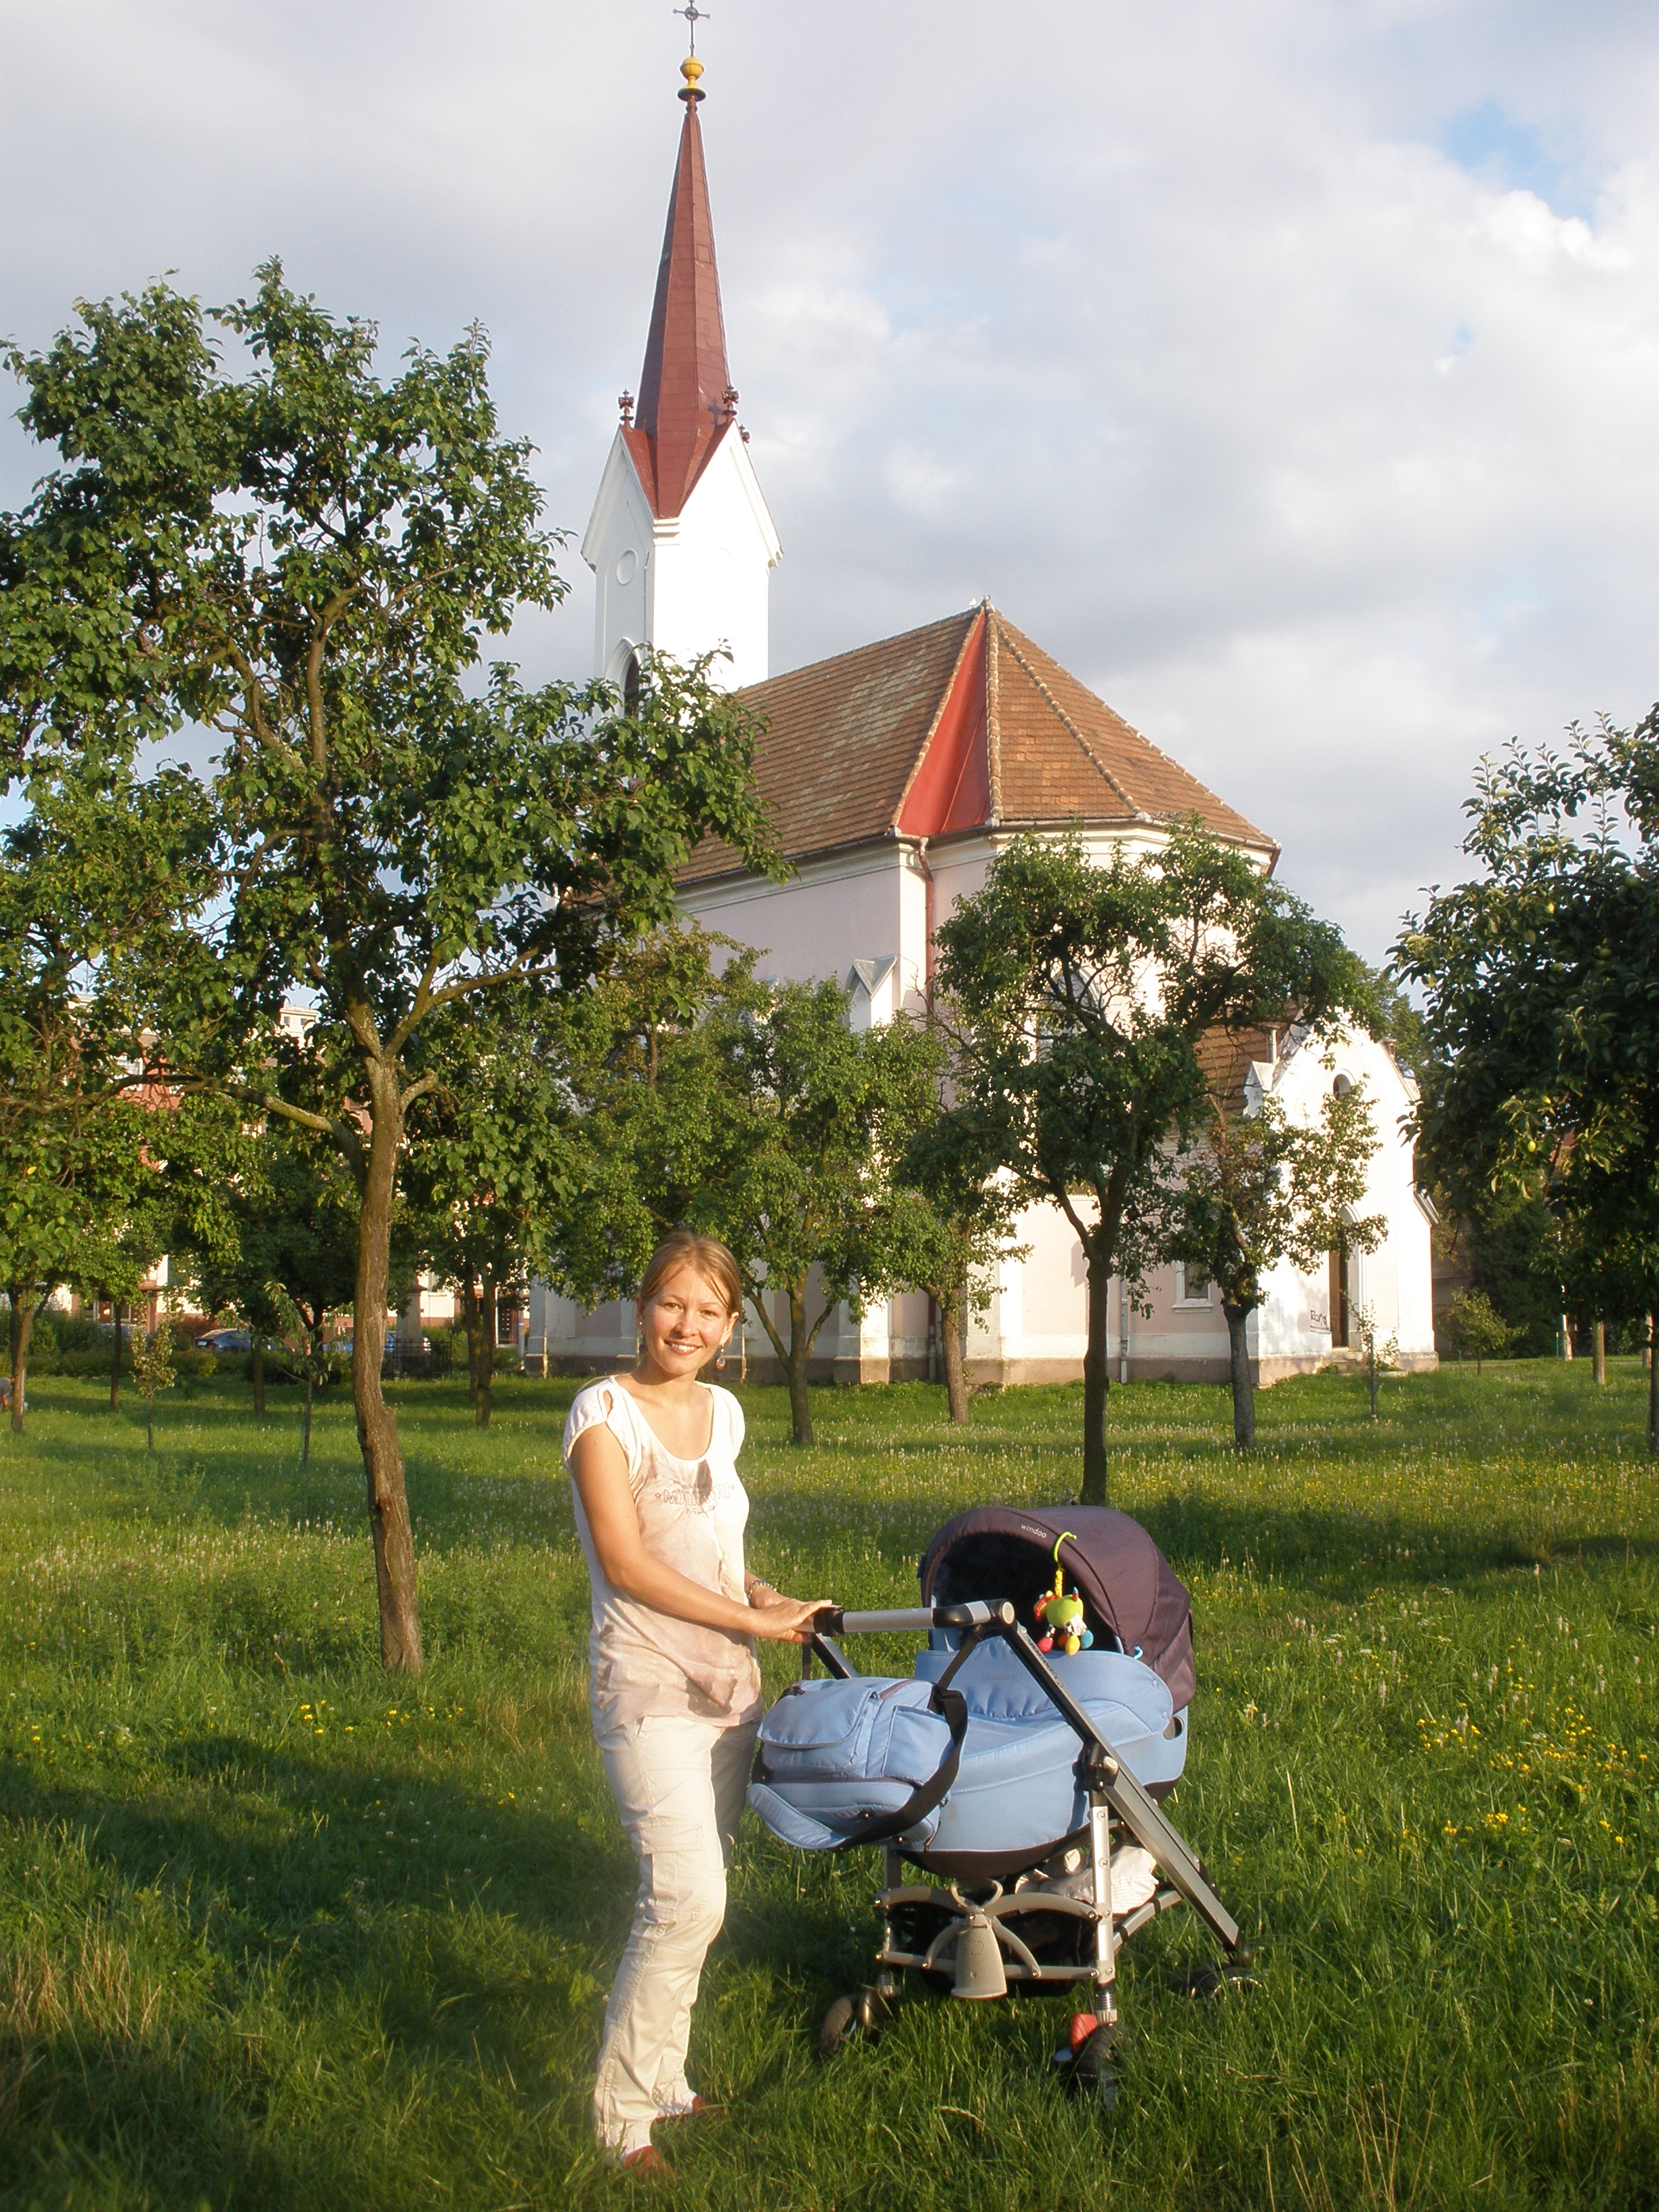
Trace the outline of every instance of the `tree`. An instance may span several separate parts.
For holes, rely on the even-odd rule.
[[[167,1144],[158,1142],[163,1100],[142,1081],[142,1015],[149,976],[167,969],[177,951],[179,916],[208,880],[197,808],[178,778],[164,775],[144,785],[97,760],[35,793],[32,809],[0,835],[0,1279],[9,1296],[12,1428],[21,1431],[33,1317],[62,1285],[105,1291],[118,1303],[112,1407],[119,1387],[119,1302],[131,1296],[151,1261],[167,1249],[174,1203],[161,1155],[204,1133],[199,1115],[167,1126]],[[207,1236],[220,1209],[210,1193],[198,1224]]]
[[[1290,1122],[1279,1101],[1269,1095],[1245,1111],[1243,1090],[1246,1048],[1218,1038],[1211,1048],[1208,1086],[1196,1140],[1179,1162],[1168,1191],[1164,1251],[1217,1284],[1229,1332],[1231,1384],[1236,1445],[1247,1450],[1255,1440],[1255,1406],[1247,1345],[1248,1319],[1267,1296],[1269,1273],[1285,1261],[1304,1273],[1334,1248],[1374,1249],[1386,1228],[1382,1217],[1358,1218],[1354,1210],[1364,1200],[1376,1135],[1370,1106],[1358,1086],[1326,1093],[1317,1123],[1302,1127]]]
[[[422,1103],[411,1124],[409,1182],[412,1231],[428,1268],[459,1293],[467,1344],[470,1389],[477,1427],[489,1426],[499,1303],[502,1293],[525,1291],[532,1273],[545,1272],[555,1244],[554,1223],[571,1205],[574,1182],[571,1091],[558,1024],[545,1022],[533,998],[502,991],[481,1009],[468,1009],[457,1034],[440,1043],[445,1079]]]
[[[1481,762],[1463,849],[1482,869],[1479,878],[1434,895],[1422,915],[1409,917],[1397,951],[1403,972],[1425,987],[1430,1054],[1418,1121],[1435,1176],[1465,1212],[1476,1213],[1486,1194],[1509,1187],[1546,1203],[1568,1252],[1607,1255],[1594,1272],[1618,1284],[1627,1310],[1651,1312],[1659,1304],[1659,999],[1652,986],[1659,964],[1659,706],[1631,730],[1601,718],[1594,732],[1572,726],[1565,750],[1510,749],[1500,763]],[[1647,1443],[1659,1455],[1659,1377],[1650,1385]]]
[[[1383,1335],[1373,1309],[1364,1304],[1355,1307],[1353,1319],[1364,1370],[1367,1377],[1370,1419],[1375,1422],[1379,1417],[1380,1382],[1384,1375],[1401,1372],[1398,1339],[1394,1334]]]
[[[1133,1281],[1157,1248],[1158,1216],[1172,1149],[1182,1146],[1201,1115],[1206,1090],[1200,1050],[1206,1036],[1284,1019],[1290,1006],[1314,1030],[1340,1009],[1368,1010],[1370,998],[1363,969],[1339,938],[1237,851],[1182,827],[1150,855],[1116,849],[1106,866],[1091,861],[1079,834],[1057,841],[1019,837],[997,856],[979,893],[963,901],[939,931],[939,984],[960,1011],[966,1045],[953,1116],[1009,1174],[1019,1196],[1054,1200],[1066,1216],[1084,1248],[1087,1286],[1082,1502],[1105,1501],[1108,1296],[1115,1268]]]
[[[330,1331],[335,1316],[351,1310],[357,1267],[359,1192],[349,1165],[334,1146],[304,1127],[278,1116],[245,1127],[227,1194],[232,1235],[196,1257],[198,1293],[208,1311],[232,1311],[247,1324],[252,1340],[256,1412],[264,1413],[264,1348],[266,1339],[285,1340],[297,1351],[303,1398],[301,1466],[308,1466],[314,1392],[331,1378]],[[388,1278],[394,1296],[407,1284],[415,1266],[399,1207],[393,1218]],[[280,1077],[287,1097],[316,1106],[319,1086],[305,1079],[307,1048]]]
[[[429,1039],[433,1017],[511,984],[552,997],[582,988],[611,945],[669,915],[675,868],[706,830],[727,837],[753,866],[769,861],[750,788],[751,744],[743,708],[693,672],[653,665],[627,715],[607,686],[524,688],[509,665],[478,669],[483,636],[504,634],[522,605],[553,606],[563,593],[524,443],[501,435],[488,386],[486,341],[475,328],[442,357],[415,346],[390,381],[375,376],[376,331],[293,294],[275,262],[258,271],[258,292],[208,319],[240,349],[240,373],[222,369],[198,303],[164,287],[93,307],[44,354],[10,356],[29,391],[21,419],[62,456],[22,514],[0,521],[0,707],[9,768],[43,775],[88,744],[128,749],[193,722],[223,742],[213,784],[218,879],[161,1022],[170,1082],[222,1085],[335,1146],[359,1189],[352,1381],[374,1548],[383,1662],[395,1670],[421,1666],[414,1557],[401,1455],[380,1378],[392,1221],[410,1109],[444,1079]],[[296,1106],[264,1083],[283,1000],[305,989],[349,1079],[323,1111]]]
[[[1025,1256],[1026,1249],[1012,1242],[1018,1204],[1013,1182],[977,1126],[948,1110],[957,1088],[951,1072],[950,1030],[934,1017],[929,1024],[942,1042],[937,1109],[912,1137],[894,1172],[894,1267],[900,1280],[927,1293],[937,1311],[950,1420],[965,1424],[969,1417],[964,1349],[969,1317],[988,1304],[1001,1261]]]
[[[1474,1357],[1479,1376],[1486,1356],[1499,1357],[1511,1347],[1519,1332],[1501,1315],[1481,1291],[1473,1288],[1459,1293],[1447,1308],[1443,1333],[1460,1358]]]
[[[849,995],[836,983],[766,985],[753,977],[754,951],[737,951],[717,975],[712,959],[725,942],[695,933],[667,931],[615,966],[569,1033],[570,1083],[580,1106],[571,1124],[580,1153],[554,1266],[556,1279],[576,1297],[618,1296],[633,1285],[656,1237],[682,1225],[726,1242],[788,1382],[793,1442],[811,1443],[807,1367],[824,1324],[843,1300],[854,1307],[898,1280],[908,1216],[892,1192],[891,1167],[933,1113],[939,1049],[921,1029],[902,1022],[859,1034],[848,1026]]]
[[[164,1305],[151,1332],[137,1332],[133,1345],[134,1376],[144,1404],[147,1455],[154,1453],[153,1417],[155,1400],[158,1393],[171,1388],[175,1379],[173,1329],[170,1307]]]
[[[869,1298],[895,1285],[903,1261],[902,1211],[895,1207],[890,1177],[894,1164],[933,1112],[937,1048],[921,1029],[901,1021],[856,1033],[849,1025],[849,997],[838,983],[824,982],[766,987],[755,1011],[744,1012],[727,997],[705,1018],[701,1033],[726,1095],[719,1126],[723,1140],[687,1211],[688,1224],[721,1237],[736,1255],[753,1306],[786,1373],[795,1444],[813,1442],[807,1382],[809,1364],[823,1325],[843,1302],[857,1315]],[[767,1305],[768,1295],[779,1298],[787,1316],[787,1334]]]

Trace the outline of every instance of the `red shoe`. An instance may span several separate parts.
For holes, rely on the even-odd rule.
[[[678,2182],[679,2176],[653,2144],[648,2143],[625,2155],[620,2161],[623,2170],[635,2176],[669,2183]]]

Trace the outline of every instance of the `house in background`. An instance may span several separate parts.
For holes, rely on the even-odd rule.
[[[765,726],[755,761],[757,788],[794,875],[782,884],[754,875],[718,841],[699,847],[678,881],[685,917],[761,951],[757,972],[783,981],[837,977],[851,990],[854,1023],[872,1027],[924,1007],[936,929],[1018,833],[1076,834],[1103,864],[1118,851],[1155,852],[1176,824],[1194,820],[1270,872],[1279,857],[1273,840],[1116,714],[988,602],[776,678],[767,674],[767,578],[781,553],[741,431],[727,362],[694,77],[690,79],[637,408],[627,394],[582,550],[597,574],[595,671],[629,691],[644,652],[658,647],[682,659],[728,643],[732,659],[714,665]],[[1364,1305],[1408,1365],[1434,1364],[1428,1212],[1415,1189],[1405,1121],[1413,1092],[1387,1048],[1358,1034],[1318,1047],[1291,1033],[1267,1042],[1243,1079],[1244,1109],[1270,1093],[1293,1119],[1314,1116],[1332,1083],[1364,1085],[1380,1135],[1365,1210],[1385,1217],[1387,1238],[1376,1254],[1334,1256],[1308,1279],[1282,1269],[1251,1326],[1251,1364],[1263,1383],[1345,1357],[1353,1316]],[[1073,1379],[1082,1373],[1085,1278],[1079,1239],[1057,1207],[1029,1208],[1017,1232],[1027,1256],[1003,1264],[989,1309],[970,1322],[966,1356],[975,1379],[1013,1383]],[[1229,1364],[1226,1328],[1213,1290],[1169,1268],[1144,1287],[1150,1315],[1114,1283],[1109,1322],[1119,1377],[1224,1378]],[[907,1293],[826,1323],[815,1366],[819,1379],[879,1382],[937,1371],[936,1322],[926,1296]],[[631,1361],[635,1350],[632,1306],[617,1301],[587,1314],[537,1283],[531,1289],[525,1348],[532,1369],[586,1373]],[[748,1370],[769,1376],[777,1366],[762,1329],[745,1318]]]

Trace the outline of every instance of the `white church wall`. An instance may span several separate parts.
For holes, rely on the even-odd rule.
[[[717,688],[730,690],[764,680],[769,672],[768,576],[781,552],[744,444],[735,430],[720,441],[678,516],[656,519],[620,432],[614,441],[580,550],[595,574],[595,673],[619,681],[629,647],[644,644],[688,664],[714,646],[729,647],[731,657],[714,660],[709,677]]]
[[[594,673],[620,684],[628,650],[645,643],[649,637],[648,585],[654,526],[651,508],[620,431],[613,441],[580,550],[595,575]]]
[[[781,885],[757,885],[750,882],[692,886],[680,895],[681,911],[704,927],[761,949],[758,973],[781,981],[805,981],[830,978],[846,985],[854,960],[895,957],[902,964],[910,937],[908,973],[914,970],[922,931],[919,886],[911,885],[900,848],[884,844],[834,862],[807,863],[795,878]]]
[[[764,681],[769,672],[769,572],[781,553],[743,441],[734,428],[717,447],[679,515],[654,523],[648,586],[649,637],[653,648],[688,663],[714,645],[729,648],[730,658],[717,658],[710,668],[710,681],[725,690]]]

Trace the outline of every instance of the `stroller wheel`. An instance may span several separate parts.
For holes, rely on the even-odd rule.
[[[1219,1963],[1211,1960],[1203,1961],[1191,1970],[1185,1983],[1188,1995],[1212,2002],[1217,2001],[1231,1990],[1256,1987],[1258,1979],[1252,1970],[1253,1954],[1242,1945],[1235,1954]]]
[[[1074,2092],[1095,2096],[1103,2109],[1110,2111],[1115,2105],[1117,2094],[1116,2050],[1114,2029],[1103,2025],[1090,2034],[1079,2048],[1067,2075],[1068,2084]]]
[[[834,2057],[849,2039],[858,2037],[873,2044],[892,2014],[891,2001],[879,1990],[866,1987],[836,2000],[828,2010],[820,2027],[817,2045],[819,2057],[827,2059]]]

